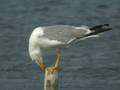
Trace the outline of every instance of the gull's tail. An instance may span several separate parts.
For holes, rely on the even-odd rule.
[[[91,28],[90,29],[91,31],[92,32],[84,36],[89,36],[98,34],[103,32],[108,31],[112,29],[109,24],[105,24],[101,25],[98,25]]]

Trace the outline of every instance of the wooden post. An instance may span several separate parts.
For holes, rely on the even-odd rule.
[[[58,90],[58,70],[54,70],[51,74],[51,72],[47,70],[45,70],[45,77],[44,86],[44,90]]]

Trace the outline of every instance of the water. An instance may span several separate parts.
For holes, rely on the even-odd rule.
[[[44,72],[40,70],[39,66],[30,60],[28,53],[28,39],[30,34],[35,27],[40,26],[56,25],[57,24],[62,25],[66,25],[64,24],[79,26],[83,24],[87,25],[92,26],[99,24],[107,23],[111,24],[113,30],[102,34],[100,38],[92,38],[82,42],[69,49],[62,51],[62,59],[60,63],[60,72],[59,90],[119,90],[120,86],[120,60],[119,62],[120,54],[120,29],[119,31],[120,25],[119,26],[120,16],[120,9],[119,0],[79,0],[11,0],[1,0],[0,3],[0,90],[43,90]],[[56,57],[56,52],[46,51],[45,49],[44,53],[45,63],[47,66],[54,65]]]

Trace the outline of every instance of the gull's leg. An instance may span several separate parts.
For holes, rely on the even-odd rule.
[[[57,60],[55,65],[55,69],[57,69],[58,68],[61,56],[60,50],[57,54]]]
[[[58,68],[61,55],[60,51],[58,51],[57,56],[57,60],[55,66],[54,66],[47,68],[48,71],[53,72],[54,70]]]
[[[43,65],[44,64],[39,61],[36,62],[41,66],[39,67],[43,70],[45,70],[47,68]]]

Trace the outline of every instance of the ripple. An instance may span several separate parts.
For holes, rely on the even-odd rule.
[[[49,11],[49,8],[48,7],[45,7],[41,8],[36,8],[32,9],[33,13],[34,11],[37,12],[41,12],[39,11],[45,12]]]
[[[110,8],[108,7],[110,6],[103,4],[99,5],[98,4],[97,8],[104,9]]]

